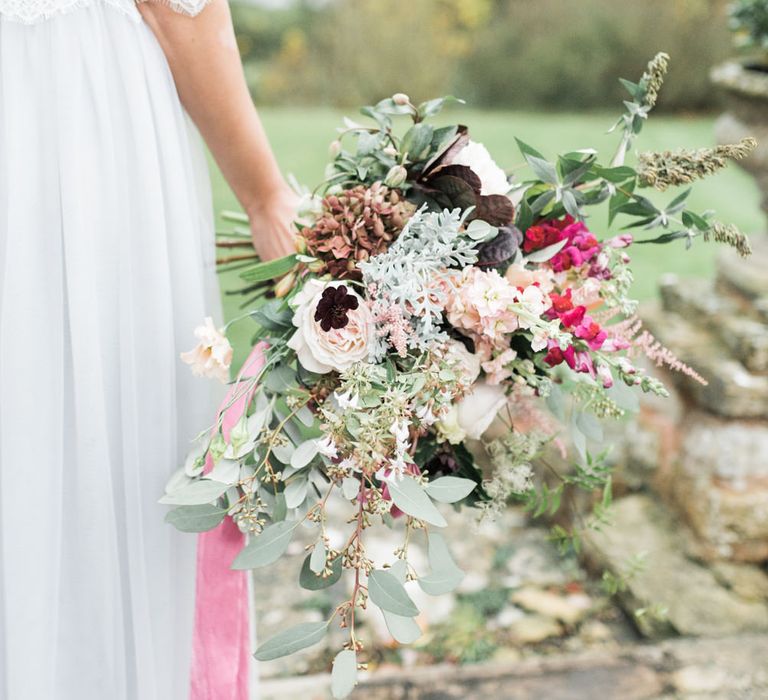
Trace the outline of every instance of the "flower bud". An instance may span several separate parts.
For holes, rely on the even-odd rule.
[[[401,165],[395,165],[388,172],[384,182],[387,187],[398,187],[406,181],[407,177],[407,171],[405,167]]]
[[[632,234],[626,233],[615,236],[608,241],[608,245],[613,248],[624,248],[630,246],[633,242],[633,238]]]
[[[278,298],[283,298],[292,290],[296,280],[296,276],[295,272],[291,271],[279,280],[275,286],[275,296]]]
[[[339,140],[335,140],[330,143],[329,148],[329,153],[330,157],[335,159],[341,152],[342,148],[342,144]]]
[[[320,260],[316,260],[307,264],[307,268],[310,272],[315,273],[320,273],[325,269],[325,265],[324,261]]]
[[[383,153],[388,156],[393,158],[397,156],[398,155],[398,151],[394,146],[390,145],[383,149]]]
[[[306,254],[307,250],[307,241],[302,235],[296,236],[294,241],[295,249],[298,254]]]
[[[410,104],[410,99],[408,95],[403,93],[397,93],[392,96],[393,103],[399,106],[404,106]]]

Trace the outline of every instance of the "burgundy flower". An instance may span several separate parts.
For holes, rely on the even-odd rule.
[[[325,289],[315,311],[314,320],[319,323],[323,331],[327,332],[333,329],[343,328],[349,323],[348,312],[358,308],[359,302],[356,296],[349,294],[346,285],[330,286]]]

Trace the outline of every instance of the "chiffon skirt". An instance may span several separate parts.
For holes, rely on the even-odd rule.
[[[215,298],[211,209],[204,156],[182,110],[165,58],[149,28],[138,19],[97,3],[28,27],[0,18],[0,697],[4,700],[179,700],[187,696],[194,580],[194,537],[179,534],[163,522],[164,509],[156,503],[194,434],[210,422],[216,399],[206,381],[192,378],[177,357],[193,343],[192,330],[211,309]]]

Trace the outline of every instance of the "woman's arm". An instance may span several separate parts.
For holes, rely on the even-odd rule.
[[[190,17],[176,13],[161,3],[144,2],[137,5],[146,21],[157,37],[168,59],[182,103],[197,126],[238,199],[250,217],[254,246],[262,258],[269,259],[292,252],[292,225],[297,199],[284,180],[246,86],[229,10],[226,0],[214,0],[197,17]]]

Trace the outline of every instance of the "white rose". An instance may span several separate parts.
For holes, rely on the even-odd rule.
[[[497,165],[484,145],[470,140],[465,147],[452,159],[452,164],[468,166],[480,179],[482,187],[481,195],[506,195],[510,188],[505,172]]]
[[[477,379],[480,374],[481,368],[481,358],[476,354],[469,351],[462,342],[455,340],[450,340],[447,345],[446,359],[450,362],[454,363],[454,368],[461,374],[462,383],[466,386],[473,384]]]
[[[459,444],[466,438],[466,434],[459,424],[458,417],[458,408],[454,403],[447,412],[442,415],[440,419],[435,425],[440,436],[451,444]]]
[[[374,324],[371,312],[364,300],[345,284],[347,294],[354,297],[359,301],[356,309],[347,311],[348,322],[343,328],[323,330],[320,322],[315,320],[315,312],[325,289],[342,286],[342,282],[332,282],[328,283],[313,279],[306,283],[303,289],[293,299],[291,303],[294,308],[293,324],[297,329],[287,345],[296,351],[299,362],[307,370],[321,374],[327,373],[333,370],[344,371],[357,362],[367,360],[370,347],[374,339]]]
[[[482,381],[474,385],[472,392],[464,396],[456,405],[458,426],[470,439],[480,439],[485,432],[489,428],[497,414],[506,404],[507,398],[502,387]]]
[[[214,378],[225,383],[229,380],[229,372],[233,355],[233,350],[227,338],[215,327],[212,318],[207,317],[202,325],[198,326],[194,332],[199,341],[198,345],[193,350],[180,354],[181,359],[190,366],[194,375]]]

